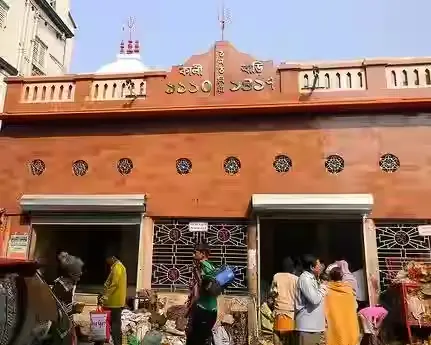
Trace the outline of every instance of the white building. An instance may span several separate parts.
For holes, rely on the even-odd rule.
[[[0,0],[0,112],[2,111],[6,89],[4,78],[11,75],[20,75],[24,76],[37,75],[58,75],[68,73],[71,61],[74,37],[76,26],[70,12],[70,0]]]

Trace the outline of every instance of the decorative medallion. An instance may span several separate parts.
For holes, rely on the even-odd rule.
[[[186,158],[180,158],[176,160],[176,169],[178,174],[183,175],[188,174],[190,173],[192,168],[192,161]]]
[[[34,159],[29,163],[31,173],[35,176],[39,176],[42,175],[46,168],[46,166],[43,160],[39,159]]]
[[[392,154],[388,153],[381,156],[379,161],[379,165],[382,171],[389,173],[392,173],[397,171],[400,167],[400,161],[398,157]]]
[[[174,268],[170,268],[167,272],[167,279],[171,282],[175,282],[179,280],[181,275],[180,276],[180,272],[177,268],[173,267]]]
[[[226,229],[225,228],[221,228],[217,233],[217,238],[220,242],[224,243],[229,241],[231,236],[230,232]]]
[[[404,231],[402,230],[398,230],[394,235],[394,240],[397,244],[401,246],[405,246],[409,243],[410,239],[410,236]]]
[[[332,174],[337,174],[343,171],[345,166],[344,160],[341,156],[337,155],[330,155],[326,158],[325,163],[325,167],[327,171],[328,172]]]
[[[129,158],[121,158],[117,163],[117,169],[119,173],[123,175],[127,175],[131,173],[133,169],[133,163],[131,159]]]
[[[285,173],[289,171],[292,167],[292,160],[286,155],[277,155],[274,159],[273,164],[273,168],[279,173]]]
[[[181,237],[181,233],[179,229],[175,228],[174,228],[169,231],[169,238],[174,242],[178,241]]]
[[[239,159],[235,157],[232,156],[225,159],[224,162],[223,166],[226,173],[230,175],[234,175],[238,173],[240,171],[241,167],[241,163]]]
[[[72,168],[73,172],[75,176],[85,176],[88,171],[88,164],[86,161],[82,160],[78,160],[73,163]]]

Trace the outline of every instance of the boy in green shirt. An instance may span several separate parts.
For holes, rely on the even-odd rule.
[[[186,345],[204,345],[211,344],[212,336],[212,330],[217,318],[217,297],[205,292],[204,286],[207,282],[213,280],[217,270],[215,266],[208,260],[210,253],[209,245],[202,243],[195,247],[193,271],[189,297],[187,304],[189,317],[189,322],[187,330],[187,334]]]

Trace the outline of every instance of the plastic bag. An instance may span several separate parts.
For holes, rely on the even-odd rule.
[[[127,336],[127,345],[140,345],[141,343],[138,338],[135,334],[131,334]]]
[[[90,336],[89,334],[90,339],[94,341],[107,342],[109,341],[111,332],[110,328],[110,324],[111,312],[108,310],[104,310],[99,308],[95,311],[90,312]]]

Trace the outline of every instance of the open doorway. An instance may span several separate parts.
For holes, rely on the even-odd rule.
[[[358,217],[357,219],[302,219],[260,219],[260,280],[261,298],[265,297],[274,274],[282,270],[282,261],[289,256],[297,262],[305,254],[312,254],[319,258],[326,266],[337,260],[346,260],[349,264],[350,271],[352,272],[364,269],[363,226],[362,218]]]
[[[127,270],[128,294],[134,295],[136,290],[139,243],[139,225],[33,225],[36,240],[34,252],[34,257],[43,260],[46,264],[43,269],[43,276],[50,285],[58,275],[56,259],[58,253],[64,251],[81,258],[84,263],[84,269],[82,277],[77,287],[77,292],[90,293],[101,293],[104,282],[108,275],[109,269],[105,260],[108,251],[114,251],[125,266]]]

